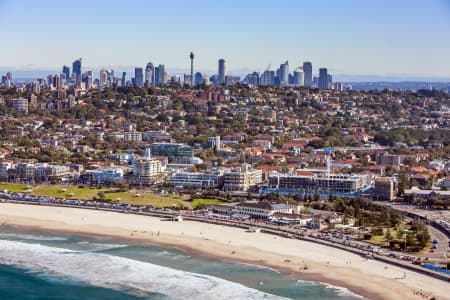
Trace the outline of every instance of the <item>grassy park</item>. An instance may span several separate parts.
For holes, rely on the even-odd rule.
[[[220,204],[227,203],[227,202],[216,199],[202,198],[197,198],[193,200],[192,199],[191,207],[194,209],[205,207],[205,206],[215,204]]]
[[[70,199],[91,200],[95,197],[97,200],[116,201],[121,203],[139,205],[151,205],[155,207],[172,207],[176,206],[181,207],[186,206],[186,197],[182,196],[164,195],[141,193],[134,191],[118,191],[114,189],[102,188],[76,187],[72,186],[52,185],[42,185],[34,186],[23,184],[7,183],[9,184],[0,184],[0,189],[12,192],[28,192],[33,195],[38,196],[63,198]]]

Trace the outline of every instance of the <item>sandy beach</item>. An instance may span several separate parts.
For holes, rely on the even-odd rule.
[[[123,239],[131,239],[137,242],[143,241],[180,248],[205,256],[252,263],[267,266],[294,274],[297,279],[312,280],[341,286],[370,299],[431,299],[450,299],[450,284],[427,276],[377,261],[365,259],[359,255],[309,242],[278,237],[262,233],[249,233],[240,229],[189,221],[178,222],[162,221],[158,218],[111,212],[83,209],[0,203],[0,223],[12,226],[34,227],[49,231],[72,232],[80,234],[112,236]],[[419,291],[429,297],[418,295]],[[302,270],[305,265],[309,266],[307,270]]]

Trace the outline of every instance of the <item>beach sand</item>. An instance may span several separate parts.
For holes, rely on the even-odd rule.
[[[175,222],[165,221],[152,217],[96,210],[4,203],[0,203],[0,224],[5,224],[9,226],[32,227],[49,231],[70,232],[89,235],[108,236],[140,242],[144,241],[166,246],[181,248],[199,255],[229,260],[258,264],[294,274],[297,279],[310,280],[346,287],[351,291],[370,299],[430,299],[432,295],[436,299],[450,299],[450,284],[418,273],[373,260],[368,260],[356,254],[310,242],[284,238],[262,233],[250,233],[241,229],[189,221]],[[418,295],[419,291],[429,297]],[[309,269],[304,270],[305,264]]]

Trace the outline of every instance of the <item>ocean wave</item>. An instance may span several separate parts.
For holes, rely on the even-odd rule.
[[[125,244],[115,244],[99,243],[84,241],[80,241],[82,242],[77,242],[77,245],[82,246],[77,250],[95,252],[99,252],[117,249],[127,247],[129,246]]]
[[[247,266],[252,267],[256,269],[262,270],[266,270],[279,274],[281,274],[281,272],[271,267],[265,266],[249,263],[243,262],[239,262],[227,260],[224,261],[228,262],[244,266]]]
[[[77,251],[15,241],[0,240],[0,263],[17,266],[38,272],[57,275],[99,286],[123,290],[137,290],[142,292],[161,293],[172,299],[212,299],[216,300],[273,299],[287,299],[278,296],[265,293],[233,282],[207,275],[193,273],[169,268],[148,263],[101,253],[93,252]]]
[[[41,241],[64,241],[68,239],[63,237],[46,236],[42,235],[26,234],[18,234],[0,233],[0,239],[5,239],[3,238],[9,239],[20,240]]]
[[[336,291],[337,295],[342,296],[349,296],[354,298],[365,299],[363,296],[357,294],[352,292],[346,288],[345,287],[341,287],[326,283],[320,282],[318,283],[325,286],[325,288],[332,289]]]

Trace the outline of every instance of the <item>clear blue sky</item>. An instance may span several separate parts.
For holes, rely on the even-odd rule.
[[[231,0],[223,1],[201,0],[170,0],[166,1],[138,0],[89,0],[67,1],[45,0],[0,0],[0,34],[2,38],[0,49],[0,67],[59,69],[64,64],[69,64],[78,57],[82,57],[84,65],[93,68],[104,66],[144,66],[150,58],[156,64],[163,63],[170,69],[188,69],[188,55],[191,49],[196,53],[196,69],[214,71],[217,67],[217,60],[222,57],[229,61],[230,72],[243,73],[245,69],[263,71],[270,62],[275,69],[282,61],[289,60],[291,69],[305,60],[312,60],[316,73],[319,66],[327,66],[334,74],[415,75],[450,78],[450,0],[444,0],[323,0],[319,1],[281,0]]]

